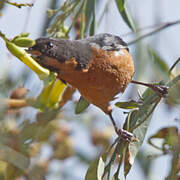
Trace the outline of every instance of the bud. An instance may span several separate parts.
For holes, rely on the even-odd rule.
[[[17,46],[24,47],[33,47],[31,46],[35,45],[35,41],[27,37],[20,37],[13,40],[13,41]]]

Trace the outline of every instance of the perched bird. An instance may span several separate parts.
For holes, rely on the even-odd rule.
[[[134,72],[134,65],[132,57],[129,52],[127,45],[120,37],[110,34],[105,33],[103,34],[99,34],[85,39],[77,40],[72,40],[49,38],[40,38],[36,40],[36,44],[32,47],[27,50],[36,59],[40,65],[47,68],[51,71],[58,73],[58,78],[64,82],[66,82],[78,89],[82,96],[86,99],[91,103],[99,107],[103,111],[110,116],[112,122],[116,132],[122,138],[130,142],[133,135],[129,132],[117,127],[115,122],[112,116],[112,109],[109,104],[114,98],[117,94],[124,91],[130,82],[142,84],[152,88],[157,89],[152,84],[140,83],[132,80]]]

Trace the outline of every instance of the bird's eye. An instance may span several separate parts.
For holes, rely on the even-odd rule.
[[[48,42],[47,45],[48,48],[52,48],[53,47],[53,43],[52,42]]]

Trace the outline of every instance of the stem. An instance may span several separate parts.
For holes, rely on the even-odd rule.
[[[139,41],[147,37],[152,35],[165,29],[174,25],[180,24],[180,20],[176,20],[176,21],[166,23],[162,25],[161,25],[156,29],[152,31],[137,38],[133,40],[126,44],[131,45],[138,42]]]
[[[131,83],[138,84],[149,87],[150,88],[156,93],[160,96],[162,97],[166,97],[166,96],[168,93],[168,86],[161,85],[155,84],[145,83],[133,80],[131,80]]]
[[[117,132],[118,128],[116,124],[112,115],[112,110],[109,114],[109,116],[113,125],[116,132]]]
[[[132,132],[137,128],[148,119],[146,118],[143,119],[143,120],[136,125],[130,129],[130,132]],[[159,102],[161,99],[158,99],[154,106],[154,107],[149,114],[150,115],[154,110],[156,106]]]
[[[0,36],[5,42],[10,41],[6,38],[5,34],[3,34],[0,30]]]
[[[80,38],[83,39],[84,38],[85,26],[85,15],[87,0],[84,0],[83,5],[81,16],[81,21],[80,34]]]
[[[67,32],[66,33],[67,36],[71,30],[76,22],[77,19],[79,15],[82,10],[84,4],[82,2],[82,4],[79,9],[74,18]]]
[[[34,100],[32,99],[7,99],[3,100],[4,107],[5,106],[7,106],[9,108],[22,108],[27,106],[31,106],[31,105]]]
[[[19,4],[15,2],[14,3],[12,2],[7,1],[9,0],[5,0],[5,2],[18,8],[20,8],[24,6],[27,6],[32,7],[33,5],[33,3],[21,3]]]
[[[179,61],[180,63],[180,56],[171,67],[169,70],[169,73],[171,73],[171,72],[178,63]]]

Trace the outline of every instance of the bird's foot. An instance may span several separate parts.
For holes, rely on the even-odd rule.
[[[153,84],[141,82],[133,80],[131,80],[131,83],[143,85],[150,88],[160,96],[162,97],[166,97],[167,96],[169,87],[164,85],[157,84]]]
[[[115,128],[115,130],[117,134],[120,138],[121,139],[127,142],[137,141],[137,138],[131,133],[126,130],[119,128]]]
[[[154,85],[152,84],[151,88],[156,92],[162,97],[166,97],[167,96],[169,87],[164,85]]]

